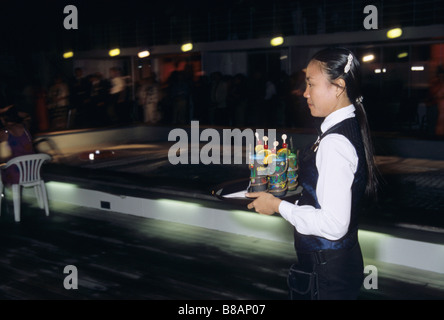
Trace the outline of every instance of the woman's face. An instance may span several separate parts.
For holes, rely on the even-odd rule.
[[[307,100],[308,106],[313,117],[325,117],[327,116],[338,108],[338,100],[337,96],[338,92],[338,86],[333,85],[321,68],[321,63],[317,61],[311,61],[308,65],[306,71],[306,89],[303,95]]]

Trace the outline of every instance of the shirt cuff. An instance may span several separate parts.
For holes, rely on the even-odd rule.
[[[289,218],[293,209],[295,205],[287,201],[284,200],[283,199],[279,205],[279,212],[282,217],[287,220],[290,220],[287,218]]]

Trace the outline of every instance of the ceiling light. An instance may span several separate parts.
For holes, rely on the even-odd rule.
[[[387,33],[387,37],[391,39],[400,37],[402,34],[402,29],[400,28],[393,28],[395,29],[390,29]]]
[[[375,56],[373,54],[370,54],[365,56],[362,58],[363,63],[364,62],[369,62],[374,60]]]
[[[138,53],[138,57],[140,58],[144,58],[149,56],[150,54],[151,53],[147,50],[143,51],[142,51]]]
[[[73,52],[71,51],[67,52],[66,51],[63,55],[63,58],[68,59],[68,58],[72,58],[73,56]]]
[[[181,50],[184,52],[190,51],[194,48],[193,47],[192,43],[185,43],[187,44],[183,44],[181,47]]]
[[[283,37],[279,36],[278,37],[272,38],[270,42],[271,45],[273,46],[277,46],[282,45],[284,41]]]
[[[118,56],[120,53],[120,49],[116,48],[115,49],[111,49],[109,52],[109,54],[111,57]]]

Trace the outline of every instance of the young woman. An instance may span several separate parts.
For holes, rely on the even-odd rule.
[[[260,213],[269,215],[278,212],[295,227],[295,247],[300,267],[307,271],[314,271],[318,278],[317,299],[356,299],[363,281],[363,261],[358,239],[358,218],[359,202],[365,194],[375,194],[377,187],[376,174],[370,135],[360,89],[360,65],[358,60],[350,50],[343,48],[329,48],[319,52],[312,57],[306,69],[306,89],[304,93],[312,116],[325,118],[321,125],[321,133],[316,142],[301,153],[299,160],[299,182],[303,189],[301,198],[294,204],[279,199],[268,193],[248,193],[247,197],[256,198],[247,207]]]

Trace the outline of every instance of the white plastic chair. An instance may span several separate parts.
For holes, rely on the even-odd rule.
[[[42,153],[20,156],[10,159],[1,169],[5,169],[15,164],[19,170],[19,183],[12,185],[14,212],[15,221],[20,223],[21,195],[21,187],[34,187],[37,200],[40,208],[45,209],[46,216],[49,216],[49,208],[46,189],[44,180],[41,177],[41,168],[44,162],[51,159],[50,155]],[[0,179],[0,187],[1,193],[3,196],[5,186]],[[0,195],[0,211],[1,209],[1,202],[2,198]]]

